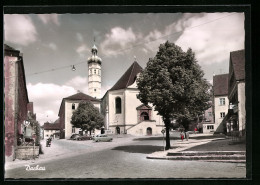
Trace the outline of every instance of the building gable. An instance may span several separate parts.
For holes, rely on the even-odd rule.
[[[116,83],[109,91],[115,90],[124,89],[131,85],[135,82],[137,74],[141,72],[143,70],[141,66],[135,61],[122,76]]]
[[[148,105],[143,104],[139,106],[135,109],[140,110],[153,110],[151,109],[153,108]]]

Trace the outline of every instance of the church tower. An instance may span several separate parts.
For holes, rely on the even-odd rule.
[[[88,94],[93,97],[99,99],[101,98],[101,65],[102,61],[100,57],[97,56],[97,51],[98,53],[97,47],[94,45],[92,48],[91,53],[92,51],[92,56],[88,58]]]

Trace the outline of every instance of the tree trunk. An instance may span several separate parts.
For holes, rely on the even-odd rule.
[[[170,123],[170,119],[165,119],[166,134],[166,143],[165,150],[169,150],[171,145],[170,144],[170,137],[169,133],[170,127],[169,129]]]

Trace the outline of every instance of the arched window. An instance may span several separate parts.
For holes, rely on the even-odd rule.
[[[115,99],[116,109],[116,114],[120,114],[121,112],[121,99],[122,98],[118,97]]]
[[[75,104],[73,102],[72,107],[72,109],[75,110]]]

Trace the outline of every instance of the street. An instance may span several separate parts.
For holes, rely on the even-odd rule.
[[[177,161],[150,159],[146,159],[147,155],[157,151],[163,150],[163,145],[162,137],[149,136],[137,137],[130,136],[126,137],[116,136],[112,142],[103,142],[95,143],[91,141],[54,140],[51,147],[43,147],[45,154],[40,156],[40,158],[33,161],[14,161],[12,166],[6,167],[5,178],[245,178],[246,174],[246,168],[242,165],[234,163],[225,163],[194,161]],[[26,170],[26,166],[35,167],[38,165],[38,170]],[[176,139],[171,139],[171,145],[173,146],[177,142]],[[45,170],[39,170],[40,167]]]

